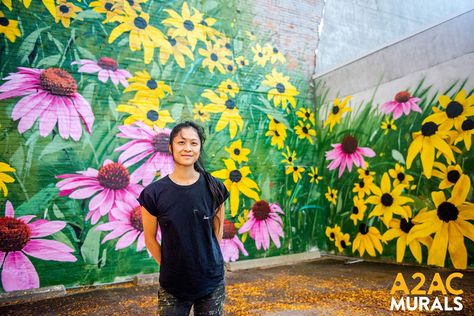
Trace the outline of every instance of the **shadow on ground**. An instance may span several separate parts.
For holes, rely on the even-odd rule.
[[[390,291],[398,271],[402,273],[410,289],[420,282],[411,278],[414,273],[421,272],[427,277],[422,289],[428,289],[435,273],[439,273],[444,281],[453,270],[369,262],[362,262],[347,264],[340,259],[324,258],[312,262],[272,268],[244,270],[227,273],[227,297],[225,307],[225,315],[263,315],[267,316],[304,315],[391,315],[390,306],[391,298]],[[0,315],[155,315],[157,302],[156,295],[158,285],[138,286],[129,283],[90,290],[68,291],[68,296],[31,303],[0,307]],[[461,271],[463,279],[453,279],[452,288],[463,290],[462,299],[463,311],[454,313],[458,315],[474,315],[474,271]],[[444,307],[444,296],[439,293],[432,293],[431,302],[438,296]],[[452,302],[453,295],[449,295],[449,307],[455,306]],[[418,311],[411,314],[423,314]]]

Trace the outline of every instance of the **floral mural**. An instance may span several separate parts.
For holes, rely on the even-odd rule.
[[[399,92],[385,103],[354,106],[349,95],[327,101],[321,84],[311,88],[299,72],[288,68],[287,58],[266,30],[249,30],[248,22],[235,22],[235,1],[185,1],[169,2],[108,0],[86,1],[47,0],[35,1],[1,1],[0,6],[0,56],[0,89],[0,202],[6,213],[0,217],[0,266],[3,292],[59,284],[73,286],[114,282],[141,273],[159,272],[159,268],[145,249],[141,214],[136,199],[143,187],[173,171],[173,161],[167,149],[171,127],[182,120],[193,120],[203,125],[207,133],[204,158],[207,170],[222,181],[229,191],[221,250],[226,262],[322,249],[352,255],[386,256],[399,262],[413,259],[420,263],[465,268],[472,264],[473,216],[472,191],[473,158],[470,151],[473,128],[474,95],[460,82],[436,96],[421,83],[417,88]]]

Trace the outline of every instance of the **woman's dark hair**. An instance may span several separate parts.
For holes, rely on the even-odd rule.
[[[183,128],[193,128],[197,133],[201,143],[200,154],[198,159],[194,165],[194,169],[203,175],[210,190],[214,200],[215,204],[215,212],[217,211],[217,207],[221,205],[224,201],[224,194],[220,188],[215,178],[209,173],[205,169],[203,161],[203,154],[204,156],[203,148],[204,143],[206,139],[204,129],[200,126],[194,122],[190,121],[184,121],[184,122],[177,124],[172,130],[170,134],[169,143],[172,149],[172,144],[173,140]]]

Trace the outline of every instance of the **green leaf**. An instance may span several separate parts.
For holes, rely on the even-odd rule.
[[[77,249],[76,248],[74,245],[67,236],[67,235],[60,231],[53,235],[55,240],[56,240],[65,244],[71,248],[73,249]]]
[[[83,244],[81,248],[81,254],[85,262],[89,264],[97,265],[99,260],[100,241],[101,231],[96,231],[96,226],[92,226],[89,230],[86,236]]]
[[[23,178],[23,172],[25,156],[25,152],[21,143],[18,148],[11,157],[9,163],[12,167],[16,169],[17,175],[21,178]]]
[[[50,28],[50,26],[48,26],[37,30],[33,32],[24,39],[21,45],[18,50],[17,56],[22,57],[20,64],[21,63],[22,64],[26,62],[29,56],[33,50],[35,46],[37,40],[41,33],[45,30]]]
[[[67,141],[60,137],[54,137],[54,138],[51,142],[47,144],[41,152],[38,158],[39,160],[45,156],[51,154],[56,153],[64,149],[71,148],[76,146],[76,143],[69,141]]]
[[[15,207],[15,212],[19,215],[38,215],[38,216],[42,215],[44,209],[48,208],[49,205],[53,199],[57,197],[59,190],[55,186],[55,184],[51,183],[46,187],[41,190],[37,193],[29,200],[25,202],[17,207]]]
[[[101,19],[103,18],[101,14],[92,10],[86,10],[84,11],[80,11],[82,12],[78,13],[75,19],[79,20],[80,19]]]
[[[64,215],[56,204],[53,204],[52,208],[54,216],[58,219],[64,219]]]
[[[92,82],[85,87],[82,92],[82,96],[88,100],[90,104],[93,104],[93,100],[95,87],[96,83],[94,82]]]
[[[397,161],[404,165],[405,165],[405,160],[403,155],[398,151],[394,149],[392,149],[392,157]]]
[[[60,54],[56,54],[56,55],[49,56],[44,58],[37,63],[36,67],[39,68],[43,68],[55,66],[58,66],[58,64],[61,58],[61,56]]]
[[[156,62],[153,61],[152,66],[152,68],[150,74],[152,78],[156,78],[154,79],[160,78],[160,71],[159,67]]]
[[[88,59],[95,60],[96,58],[94,54],[93,54],[88,50],[82,47],[78,46],[76,47],[82,57]]]
[[[111,96],[108,97],[108,102],[110,110],[112,114],[116,121],[117,119],[118,121],[118,113],[116,109],[117,106],[115,102]]]

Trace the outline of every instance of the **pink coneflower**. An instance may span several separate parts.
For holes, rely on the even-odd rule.
[[[82,121],[88,133],[91,133],[94,120],[94,115],[87,100],[82,97],[77,91],[77,84],[75,80],[69,73],[62,69],[58,68],[38,69],[18,67],[19,72],[10,74],[3,79],[8,81],[0,86],[0,100],[21,96],[25,96],[14,106],[11,117],[15,121],[20,119],[18,126],[18,131],[22,133],[31,128],[39,117],[39,125],[40,135],[44,137],[50,134],[57,122],[60,136],[65,139],[70,137],[78,142],[82,134],[81,121]]]
[[[120,237],[115,247],[115,250],[123,249],[130,246],[138,237],[137,247],[137,251],[142,251],[145,246],[141,208],[140,204],[136,201],[131,204],[116,201],[116,207],[111,212],[115,220],[99,225],[95,230],[104,231],[112,231],[103,238],[102,244],[110,240]],[[159,242],[161,239],[161,232],[159,226],[158,227],[156,238]]]
[[[257,251],[262,247],[266,250],[270,247],[270,237],[278,249],[281,245],[279,238],[284,236],[283,231],[283,223],[278,213],[285,214],[277,203],[269,203],[262,200],[255,203],[248,215],[248,220],[239,230],[240,235],[250,230],[250,236],[255,240]]]
[[[117,207],[116,201],[121,201],[132,204],[143,188],[142,186],[131,181],[128,171],[123,164],[106,160],[103,165],[99,170],[89,168],[85,171],[81,171],[76,174],[65,174],[55,177],[63,180],[59,181],[56,185],[60,190],[59,195],[62,196],[69,195],[70,198],[77,199],[86,199],[96,195],[89,201],[89,211],[86,216],[86,220],[91,219],[92,224],[97,223],[101,216],[106,215],[113,208]]]
[[[348,135],[343,138],[341,143],[331,145],[334,149],[326,152],[326,159],[333,160],[329,165],[327,169],[331,170],[335,169],[339,167],[339,172],[338,176],[340,177],[343,173],[346,167],[351,173],[352,169],[352,162],[358,167],[365,168],[365,162],[362,156],[371,157],[375,157],[375,152],[371,149],[367,147],[358,147],[358,142],[356,138],[350,135]]]
[[[5,217],[0,217],[0,267],[3,267],[1,277],[3,289],[7,292],[19,290],[24,290],[36,288],[40,287],[39,277],[35,268],[26,255],[39,259],[44,260],[67,262],[74,262],[78,259],[71,254],[75,250],[64,244],[55,240],[39,238],[49,236],[63,229],[67,224],[63,221],[50,221],[42,219],[31,222],[35,215],[27,215],[14,218],[14,210],[11,202],[7,200],[5,208]]]
[[[236,261],[239,257],[239,249],[243,255],[248,256],[248,254],[244,247],[243,243],[239,239],[236,234],[236,229],[234,223],[228,220],[224,220],[224,228],[223,237],[220,244],[221,251],[225,262]]]
[[[98,73],[98,79],[104,83],[110,78],[114,85],[117,86],[120,82],[124,87],[128,86],[127,78],[133,77],[127,70],[122,69],[118,69],[119,65],[114,59],[107,57],[102,57],[97,61],[84,59],[77,61],[72,62],[71,65],[77,64],[81,65],[77,72],[88,73]]]
[[[116,151],[123,151],[118,161],[127,167],[139,162],[147,158],[145,162],[132,173],[131,180],[136,183],[142,180],[142,184],[146,186],[152,182],[159,170],[161,178],[174,171],[174,163],[172,155],[168,150],[169,140],[171,130],[167,128],[161,129],[155,126],[151,128],[142,122],[136,122],[128,126],[119,126],[120,133],[116,135],[119,137],[133,139],[133,140],[116,149]]]
[[[394,100],[386,102],[380,106],[381,111],[387,114],[393,113],[393,119],[398,119],[402,114],[409,115],[410,111],[414,111],[422,113],[421,108],[416,104],[422,99],[412,97],[408,91],[402,91],[395,94]]]

